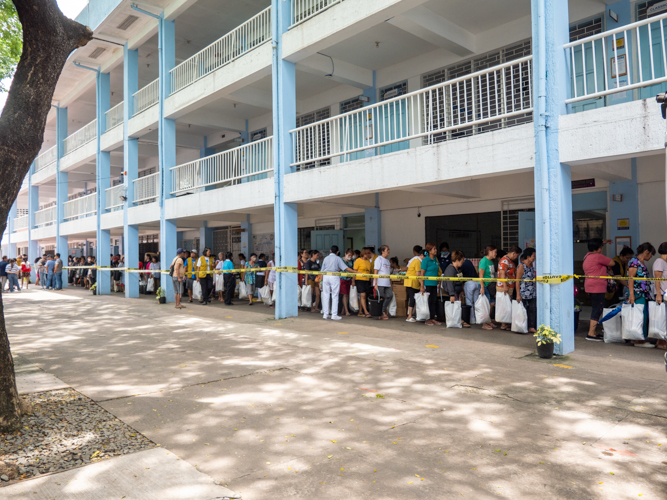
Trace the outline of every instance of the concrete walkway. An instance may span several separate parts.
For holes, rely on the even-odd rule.
[[[274,321],[272,311],[259,304],[251,308],[241,302],[232,307],[188,305],[182,312],[151,299],[127,300],[121,296],[97,297],[81,290],[49,292],[33,291],[3,297],[13,351],[102,405],[107,410],[200,471],[250,500],[270,498],[398,499],[413,498],[667,498],[667,378],[662,357],[664,352],[576,340],[576,354],[547,362],[534,356],[534,338],[499,331],[451,330],[394,320],[382,322],[353,317],[334,323],[309,312],[290,320]]]

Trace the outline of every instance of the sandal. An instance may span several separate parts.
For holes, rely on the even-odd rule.
[[[492,331],[493,329],[494,328],[488,325],[484,324],[482,327],[482,329],[489,331]]]
[[[509,331],[512,329],[509,327],[501,326],[500,329],[504,331]]]
[[[470,325],[466,323],[462,323],[462,327],[465,328],[471,328],[471,326]]]
[[[366,319],[367,318],[371,318],[372,317],[370,313],[369,313],[365,314]]]

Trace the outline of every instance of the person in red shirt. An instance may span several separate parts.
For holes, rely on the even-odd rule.
[[[31,269],[29,261],[27,255],[23,255],[23,258],[21,264],[21,270],[22,284],[24,284],[26,291],[30,282],[31,274]]]
[[[607,240],[603,242],[601,238],[594,238],[588,241],[588,252],[584,258],[583,265],[583,269],[586,276],[590,276],[585,279],[585,291],[590,295],[592,303],[592,309],[590,321],[589,331],[586,338],[592,341],[602,341],[602,337],[597,335],[596,328],[601,317],[605,303],[605,295],[607,291],[607,286],[608,280],[600,277],[608,276],[608,269],[614,266],[614,261],[610,258],[602,254],[603,249],[605,244],[610,244],[613,240]]]
[[[516,266],[515,261],[518,259],[522,252],[521,248],[517,246],[512,246],[507,254],[503,257],[501,259],[498,265],[498,278],[503,279],[516,279]],[[509,294],[511,300],[515,297],[516,282],[499,282],[497,286],[497,292],[502,293]],[[511,324],[502,323],[501,328],[502,330],[511,331]]]

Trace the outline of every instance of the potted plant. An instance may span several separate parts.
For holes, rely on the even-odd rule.
[[[165,304],[166,300],[165,289],[161,287],[159,287],[156,292],[156,299],[158,300],[159,304]]]
[[[93,284],[90,288],[91,291],[93,295],[97,295],[96,294],[97,283]]]
[[[550,359],[553,357],[554,349],[554,344],[562,342],[559,334],[548,326],[541,325],[533,336],[536,338],[538,357],[545,359]]]

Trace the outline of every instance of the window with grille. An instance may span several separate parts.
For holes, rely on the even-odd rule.
[[[297,166],[297,171],[315,168],[331,164],[331,158],[326,158],[330,153],[330,122],[326,122],[310,129],[309,133],[304,139],[304,134],[296,134],[295,147],[295,161],[299,161],[303,158],[311,157],[314,155],[325,158]],[[331,115],[330,107],[326,107],[319,110],[297,117],[297,128],[308,125],[328,119]]]

